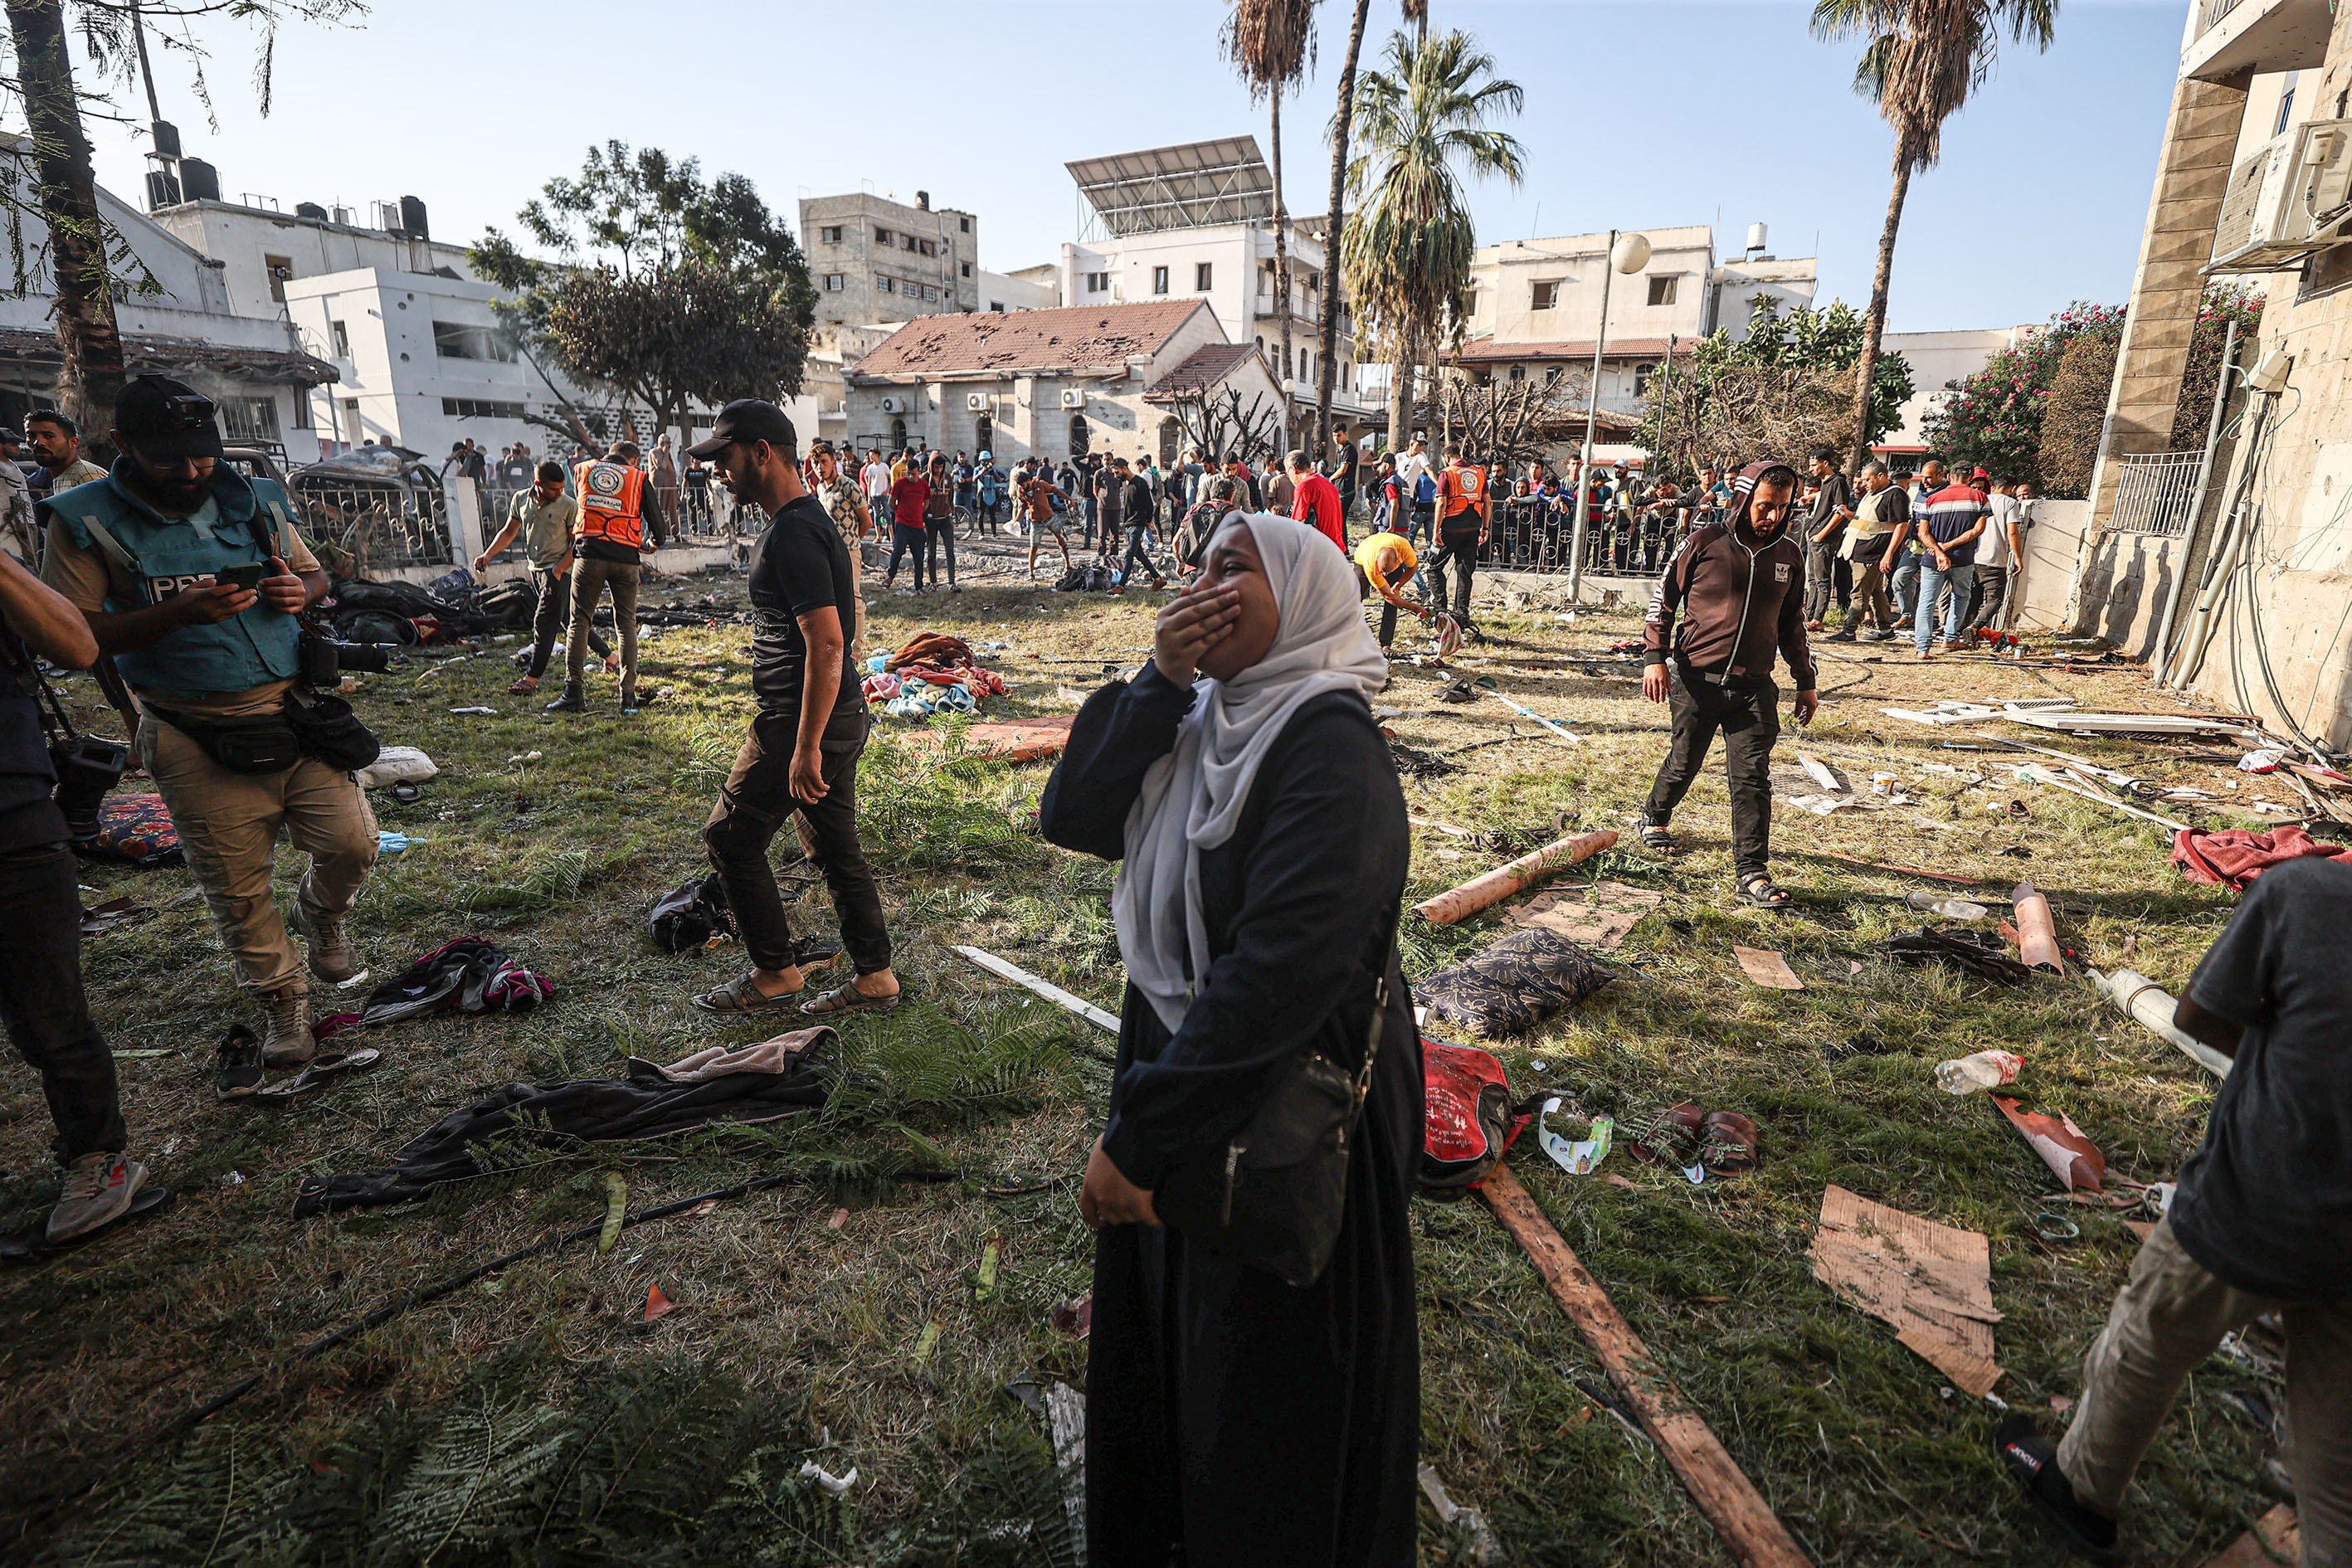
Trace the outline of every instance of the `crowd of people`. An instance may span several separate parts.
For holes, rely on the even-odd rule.
[[[903,994],[880,889],[858,838],[856,772],[873,722],[859,684],[864,543],[890,529],[886,589],[902,563],[952,588],[959,523],[992,536],[1016,515],[1073,565],[1069,540],[1176,594],[1157,610],[1150,660],[1086,700],[1040,801],[1039,827],[1055,845],[1119,863],[1110,903],[1127,979],[1116,1075],[1076,1201],[1097,1238],[1085,1445],[1091,1561],[1398,1565],[1414,1562],[1419,1349],[1410,1209],[1423,1134],[1422,1049],[1396,942],[1410,833],[1394,760],[1372,714],[1400,614],[1465,619],[1504,496],[1539,495],[1574,474],[1504,478],[1456,447],[1365,455],[1346,440],[1257,468],[1235,456],[996,463],[992,455],[808,449],[774,404],[733,402],[686,459],[767,521],[748,552],[752,704],[742,745],[701,832],[751,966],[694,1001],[707,1014],[819,1021],[897,1008]],[[215,1091],[235,1100],[315,1057],[308,988],[361,972],[348,921],[379,847],[355,755],[374,742],[316,678],[300,620],[329,584],[275,489],[226,463],[212,401],[177,381],[136,377],[114,412],[111,470],[83,462],[61,416],[39,415],[41,570],[0,556],[0,889],[31,923],[0,984],[8,1036],[43,1079],[64,1178],[46,1229],[52,1244],[82,1238],[129,1212],[146,1179],[127,1136],[111,1056],[79,982],[77,889],[39,668],[112,663],[138,701],[137,745],[263,1033],[237,1029],[220,1048]],[[2352,1562],[2352,1347],[2342,1222],[2340,1128],[2352,1123],[2339,1058],[2352,1019],[2326,937],[2352,910],[2352,870],[2304,860],[2266,874],[2190,982],[2179,1026],[2235,1057],[2206,1134],[2089,1358],[2082,1412],[2058,1446],[2021,1415],[2000,1427],[1995,1451],[2072,1547],[2110,1561],[2126,1483],[2186,1375],[2224,1334],[2267,1310],[2284,1318],[2305,1563]],[[1769,764],[1786,665],[1801,726],[1819,703],[1809,633],[1886,637],[1908,616],[1922,658],[2006,609],[2032,497],[1930,464],[1907,486],[1872,465],[1857,488],[1822,453],[1804,474],[1775,460],[1624,494],[1627,518],[1675,517],[1644,621],[1643,696],[1669,707],[1667,748],[1641,815],[1643,847],[1674,855],[1673,818],[1718,735],[1726,744],[1738,899],[1769,910]],[[622,711],[636,711],[635,600],[665,469],[623,441],[600,454],[534,464],[479,564],[520,540],[540,597],[524,690],[568,630],[563,712],[577,712],[600,600],[614,601]],[[839,942],[791,928],[769,856],[789,824],[829,888]],[[1260,1127],[1286,1137],[1336,1116],[1340,1160],[1250,1161]],[[305,859],[289,921],[271,887],[280,837]],[[849,978],[819,985],[816,973],[846,957]]]

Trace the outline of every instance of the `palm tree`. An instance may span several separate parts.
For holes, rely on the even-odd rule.
[[[1310,437],[1318,448],[1330,431],[1330,411],[1336,381],[1338,319],[1344,290],[1338,285],[1337,240],[1342,226],[1346,167],[1349,155],[1358,64],[1368,16],[1370,0],[1355,0],[1348,47],[1338,89],[1338,105],[1331,130],[1332,155],[1329,195],[1326,221],[1326,260],[1318,337],[1318,370],[1316,416]],[[1424,18],[1426,0],[1419,0]]]
[[[1518,113],[1525,95],[1517,84],[1494,77],[1495,60],[1458,30],[1418,40],[1399,31],[1386,44],[1387,69],[1370,72],[1357,84],[1355,109],[1363,149],[1348,166],[1348,189],[1352,204],[1339,247],[1347,291],[1358,315],[1360,334],[1379,336],[1392,358],[1390,426],[1391,446],[1401,448],[1410,433],[1415,359],[1422,349],[1457,337],[1465,322],[1475,232],[1462,195],[1461,175],[1499,176],[1517,185],[1523,176],[1522,150],[1515,136],[1488,127],[1492,119]]]
[[[1223,49],[1250,89],[1253,102],[1264,98],[1270,102],[1271,170],[1275,212],[1276,284],[1280,322],[1281,367],[1276,378],[1283,389],[1282,438],[1287,446],[1291,428],[1289,384],[1296,369],[1293,359],[1291,278],[1288,247],[1288,221],[1283,195],[1281,101],[1303,76],[1313,52],[1313,15],[1317,0],[1234,0],[1221,38]]]
[[[2031,42],[2045,52],[2053,41],[2059,0],[1816,0],[1811,24],[1815,36],[1826,41],[1857,37],[1867,40],[1854,75],[1854,90],[1875,102],[1895,133],[1892,191],[1882,232],[1854,392],[1853,471],[1867,458],[1871,393],[1885,321],[1893,257],[1911,177],[1939,158],[1941,125],[1989,79],[1995,63],[2000,35],[2006,28],[2012,43]]]

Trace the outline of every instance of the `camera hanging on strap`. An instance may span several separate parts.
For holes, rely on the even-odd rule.
[[[23,666],[40,698],[40,718],[57,782],[53,796],[67,822],[69,837],[77,840],[91,837],[98,832],[100,805],[126,772],[131,750],[125,742],[78,731],[59,697],[42,672],[37,660],[27,656]]]

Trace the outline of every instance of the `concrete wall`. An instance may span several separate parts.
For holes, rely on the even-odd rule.
[[[2018,585],[2018,609],[2011,622],[2015,630],[2047,633],[2068,629],[2071,596],[2081,543],[2089,522],[2088,502],[2042,500],[2036,502],[2033,525],[2024,532],[2025,565]]]
[[[1469,334],[1490,335],[1496,344],[1538,342],[1591,342],[1599,327],[1609,235],[1604,233],[1500,242],[1474,254],[1472,275],[1475,292]],[[1706,331],[1714,247],[1711,228],[1700,226],[1643,231],[1653,245],[1652,256],[1640,274],[1614,276],[1610,281],[1607,328],[1612,338],[1696,338]],[[1647,303],[1651,279],[1675,279],[1675,301],[1654,307]],[[1534,290],[1542,283],[1557,284],[1556,305],[1543,310],[1533,309]]]
[[[979,310],[978,218],[967,211],[912,206],[866,193],[805,198],[799,203],[801,244],[816,293],[815,313],[819,321],[852,323],[906,320],[919,314]],[[904,247],[909,235],[933,249],[929,256]],[[892,291],[882,293],[877,279],[889,278]],[[876,239],[877,228],[891,235],[887,244]],[[824,237],[837,228],[838,239]]]
[[[2107,532],[2093,546],[2084,563],[2077,630],[2080,635],[2099,637],[2134,658],[2151,659],[2167,598],[2179,582],[2186,542],[2181,539],[2158,535]],[[2087,509],[2088,502],[2057,503]]]

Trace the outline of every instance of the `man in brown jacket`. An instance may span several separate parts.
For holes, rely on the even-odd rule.
[[[1818,706],[1815,672],[1804,626],[1805,556],[1786,529],[1798,475],[1785,464],[1759,462],[1743,468],[1733,487],[1733,501],[1722,520],[1695,528],[1670,558],[1645,617],[1643,696],[1655,703],[1671,700],[1672,741],[1642,815],[1643,846],[1671,855],[1676,848],[1667,823],[1699,772],[1718,729],[1724,735],[1738,897],[1765,909],[1785,906],[1790,895],[1774,885],[1768,872],[1770,802],[1769,756],[1780,731],[1772,670],[1776,654],[1786,658],[1798,687],[1792,712],[1800,726],[1809,723]]]

